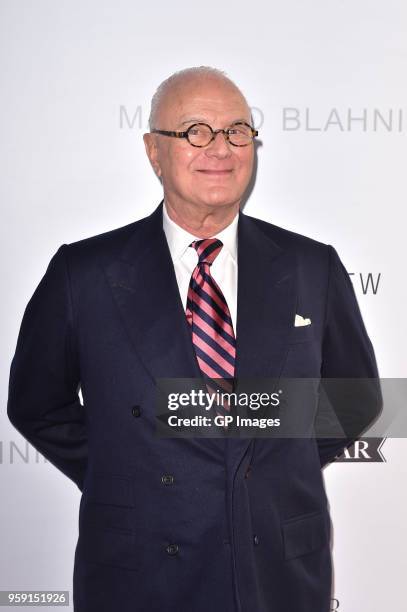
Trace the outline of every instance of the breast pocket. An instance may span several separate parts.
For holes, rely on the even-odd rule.
[[[309,325],[299,326],[293,326],[289,336],[289,341],[288,339],[289,344],[294,344],[306,342],[314,340],[314,328],[312,324]]]
[[[287,349],[285,361],[281,376],[294,378],[299,377],[317,377],[320,375],[321,361],[321,347],[315,332],[315,329],[312,324],[307,326],[303,326],[293,327],[288,336],[287,343]]]
[[[325,510],[312,513],[291,518],[283,521],[282,526],[285,560],[289,560],[309,554],[324,547],[329,545],[330,535],[330,530],[329,515]]]

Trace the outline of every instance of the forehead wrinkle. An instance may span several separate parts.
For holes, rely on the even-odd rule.
[[[236,95],[229,96],[225,95],[219,96],[209,96],[208,94],[202,95],[184,95],[183,96],[179,95],[176,100],[180,108],[191,107],[195,109],[201,108],[215,111],[216,112],[222,112],[225,108],[230,107],[235,109],[238,108],[247,110],[248,106],[245,101]]]
[[[185,104],[181,102],[174,110],[178,123],[183,123],[196,120],[205,122],[214,121],[221,121],[224,123],[230,123],[236,121],[250,121],[251,114],[249,109],[246,104],[233,104],[229,106],[227,102],[219,101],[218,105],[208,106],[208,99],[206,98],[202,104],[197,101]]]
[[[215,125],[212,125],[212,122],[206,118],[202,118],[194,117],[189,119],[185,119],[184,121],[180,121],[177,125],[181,126],[190,123],[192,124],[196,122],[197,123],[205,123],[211,126],[212,128],[217,129]],[[224,127],[227,127],[239,122],[247,122],[248,120],[247,118],[243,117],[240,117],[229,120],[230,121],[223,121]]]

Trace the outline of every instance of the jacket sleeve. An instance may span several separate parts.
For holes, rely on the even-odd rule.
[[[322,349],[321,388],[317,417],[316,434],[321,467],[332,461],[357,439],[379,415],[382,408],[382,397],[378,371],[373,347],[365,328],[351,280],[335,249],[329,245],[329,274]],[[340,430],[340,437],[330,437],[329,432]],[[318,432],[323,435],[318,439]],[[331,427],[335,419],[336,425]]]
[[[67,259],[68,245],[63,244],[51,258],[45,273],[25,309],[10,370],[7,414],[12,424],[41,454],[82,489],[87,461],[87,439],[85,409],[79,400],[80,371],[75,339],[74,316]]]

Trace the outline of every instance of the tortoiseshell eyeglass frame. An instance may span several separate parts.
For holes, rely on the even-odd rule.
[[[234,123],[225,129],[221,129],[213,130],[211,126],[202,122],[192,124],[186,131],[171,131],[155,129],[150,130],[152,133],[156,133],[167,136],[179,138],[186,138],[191,146],[202,148],[208,146],[215,138],[218,133],[223,133],[227,142],[234,146],[241,147],[247,146],[253,143],[253,139],[258,135],[258,130],[254,129],[251,125],[245,122],[238,122]],[[236,144],[230,141],[230,136],[229,131],[233,129],[233,126],[244,125],[250,128],[252,136],[251,141],[245,144]],[[189,139],[189,133],[191,129],[200,125],[208,127],[212,133],[211,139],[204,145],[193,144]]]

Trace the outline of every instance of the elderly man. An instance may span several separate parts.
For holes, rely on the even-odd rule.
[[[10,373],[8,416],[16,428],[82,491],[74,572],[74,608],[76,612],[316,612],[329,612],[331,591],[330,520],[321,471],[345,445],[345,440],[330,438],[256,439],[249,437],[157,437],[155,407],[157,378],[217,379],[292,377],[378,377],[375,356],[348,276],[334,248],[242,213],[241,205],[252,176],[256,134],[246,100],[237,86],[218,70],[202,67],[182,70],[161,83],[152,101],[149,133],[144,136],[147,154],[163,185],[164,199],[149,216],[107,233],[60,246],[26,308]],[[77,395],[80,386],[84,404]]]

